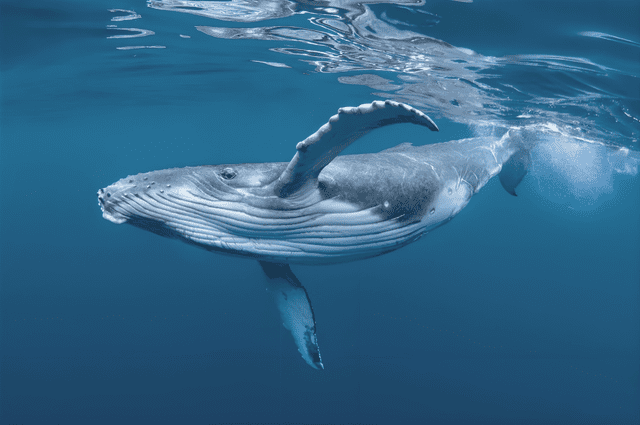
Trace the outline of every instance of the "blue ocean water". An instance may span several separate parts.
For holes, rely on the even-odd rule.
[[[640,120],[640,5],[634,1],[396,1],[392,2],[249,0],[220,1],[62,0],[54,2],[0,0],[0,330],[0,422],[8,424],[427,424],[636,424],[640,422],[640,180],[638,176]],[[412,104],[431,116],[441,129],[437,134],[406,125],[375,130],[344,153],[376,152],[406,141],[418,145],[476,136],[498,135],[515,128],[536,142],[532,169],[513,198],[493,179],[452,222],[401,250],[373,259],[333,266],[293,266],[313,302],[325,370],[315,371],[302,361],[267,292],[257,262],[220,256],[128,226],[116,226],[102,218],[95,191],[127,175],[165,168],[222,163],[289,161],[296,143],[318,129],[340,107],[357,105],[387,98]]]

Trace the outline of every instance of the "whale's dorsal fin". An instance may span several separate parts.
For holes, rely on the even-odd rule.
[[[436,124],[425,114],[411,106],[393,101],[376,101],[356,107],[346,107],[338,109],[338,114],[331,117],[328,122],[321,127],[316,132],[297,144],[297,152],[284,171],[270,186],[279,197],[286,197],[294,193],[307,184],[314,182],[324,167],[330,163],[339,153],[356,140],[374,129],[392,124],[407,123],[422,125],[433,131],[438,131]]]

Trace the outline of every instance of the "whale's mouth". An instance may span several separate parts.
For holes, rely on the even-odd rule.
[[[104,218],[116,224],[121,224],[126,222],[130,217],[126,209],[122,208],[122,198],[128,197],[129,195],[126,191],[134,187],[133,185],[126,185],[118,182],[105,188],[99,189],[97,193],[98,203],[101,209]]]
[[[98,198],[98,202],[102,212],[103,218],[104,218],[116,224],[121,224],[127,221],[127,217],[114,211],[110,206],[109,198],[111,197],[111,193],[104,189],[100,189],[97,194]]]

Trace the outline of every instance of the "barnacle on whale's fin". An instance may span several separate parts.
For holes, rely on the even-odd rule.
[[[275,194],[281,197],[285,197],[294,193],[309,183],[313,183],[324,167],[330,163],[339,153],[356,140],[374,129],[389,125],[403,123],[411,123],[424,126],[433,131],[438,131],[436,124],[425,114],[411,106],[393,101],[376,101],[356,107],[346,107],[338,109],[338,114],[331,117],[328,122],[321,127],[316,132],[297,144],[297,152],[284,171],[271,185]]]
[[[291,332],[298,350],[307,364],[316,369],[324,369],[321,358],[317,341],[315,318],[308,294],[292,271],[288,264],[259,261],[262,268],[268,279],[267,288],[274,296],[284,327]]]

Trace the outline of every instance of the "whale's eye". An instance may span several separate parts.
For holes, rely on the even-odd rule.
[[[224,179],[229,180],[235,178],[237,174],[235,170],[233,168],[229,167],[228,167],[226,168],[225,168],[221,171],[220,176]]]

